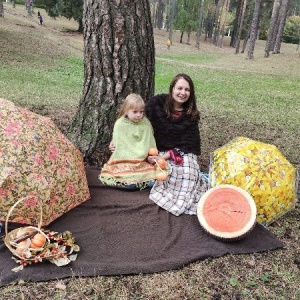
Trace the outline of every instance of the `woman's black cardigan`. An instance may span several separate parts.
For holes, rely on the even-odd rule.
[[[154,130],[154,135],[156,142],[157,147],[159,151],[167,151],[174,148],[178,148],[185,153],[192,153],[200,156],[200,135],[198,123],[198,120],[192,120],[191,116],[184,111],[180,117],[176,119],[168,118],[166,113],[164,109],[164,105],[168,94],[161,94],[151,98],[151,99],[146,102],[146,106],[145,110],[146,114],[152,125]]]

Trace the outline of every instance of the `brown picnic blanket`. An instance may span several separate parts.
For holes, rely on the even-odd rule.
[[[43,281],[75,276],[84,277],[88,276],[151,273],[181,268],[192,262],[223,256],[227,254],[237,254],[258,252],[276,249],[283,247],[283,243],[276,238],[269,230],[258,224],[243,240],[232,242],[224,242],[216,240],[203,231],[196,216],[184,215],[176,217],[154,204],[149,198],[149,189],[143,190],[128,190],[103,186],[98,179],[99,170],[92,168],[86,169],[91,195],[91,199],[76,207],[54,221],[49,227],[53,230],[61,232],[68,230],[72,232],[80,248],[77,260],[63,267],[59,267],[49,262],[45,262],[31,265],[16,273],[10,270],[18,265],[11,258],[11,253],[1,240],[0,245],[0,285],[5,285],[21,279],[28,281]]]

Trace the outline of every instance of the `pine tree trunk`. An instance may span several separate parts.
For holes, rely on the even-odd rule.
[[[241,36],[244,20],[245,13],[247,4],[247,0],[243,0],[242,2],[242,6],[241,13],[239,17],[239,24],[237,32],[236,41],[236,49],[235,53],[237,54],[239,53],[240,43]]]
[[[108,145],[111,140],[113,127],[120,104],[129,93],[139,93],[146,101],[154,92],[154,42],[150,11],[148,0],[122,1],[100,0],[89,0],[84,2],[84,79],[83,94],[77,111],[68,131],[68,137],[81,151],[86,162],[93,165],[102,166],[110,156]]]
[[[242,48],[241,53],[244,53],[246,48],[246,46],[250,36],[250,34],[249,32],[244,40]]]
[[[275,41],[274,45],[273,54],[277,54],[280,53],[281,44],[282,36],[288,13],[289,4],[290,0],[282,0],[282,3],[279,14],[279,25],[278,30]]]
[[[182,43],[183,39],[184,32],[182,31],[180,35],[180,43]]]
[[[83,33],[83,28],[84,30],[83,26],[83,22],[81,18],[78,22],[78,32]]]
[[[221,7],[223,3],[223,0],[218,0],[217,7],[216,6],[215,16],[214,21],[215,19],[215,24],[213,38],[213,44],[217,46],[219,41],[220,29],[220,17]]]
[[[274,0],[273,6],[271,20],[270,18],[270,23],[267,40],[265,48],[265,55],[263,56],[268,57],[269,55],[269,53],[272,49],[272,42],[274,39],[275,29],[277,21],[279,9],[280,7],[280,0]]]
[[[253,59],[254,57],[254,52],[255,44],[257,37],[258,28],[260,11],[261,5],[261,1],[263,0],[255,0],[255,3],[253,15],[251,25],[249,43],[248,48],[247,59]]]
[[[158,0],[157,15],[157,25],[158,29],[161,29],[163,25],[163,4],[162,0]]]
[[[236,11],[234,20],[232,33],[231,37],[230,46],[235,48],[236,46],[237,35],[239,26],[240,15],[241,15],[243,1],[238,1]]]
[[[0,17],[4,17],[4,11],[3,0],[0,0]]]
[[[199,51],[200,47],[200,39],[202,31],[203,14],[203,12],[204,0],[201,0],[199,8],[198,17],[198,23],[196,39],[196,47]]]

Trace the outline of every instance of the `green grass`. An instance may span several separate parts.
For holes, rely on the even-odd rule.
[[[200,68],[196,63],[193,67],[189,65],[188,72],[192,76],[196,88],[196,92],[200,107],[202,103],[216,108],[221,105],[222,108],[230,107],[234,109],[238,108],[242,114],[249,114],[248,106],[254,107],[254,114],[256,114],[261,105],[266,106],[272,113],[279,109],[297,112],[299,112],[300,96],[299,81],[299,77],[282,75],[274,75],[256,74],[244,72],[240,72],[228,70],[223,71],[205,68]],[[156,68],[156,92],[161,92],[165,91],[173,76],[180,72],[184,72],[183,68],[184,64],[170,64],[166,62],[158,60]],[[186,57],[186,63],[190,64],[189,57]]]
[[[1,97],[9,99],[22,106],[38,105],[63,106],[74,106],[78,104],[82,92],[83,84],[83,67],[82,58],[72,57],[62,57],[51,61],[47,66],[45,66],[46,62],[36,65],[35,67],[29,66],[25,68],[20,68],[19,65],[13,63],[9,63],[0,68],[0,83]]]

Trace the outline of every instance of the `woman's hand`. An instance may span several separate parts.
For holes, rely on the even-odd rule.
[[[111,141],[109,145],[109,150],[113,153],[115,150],[115,146],[113,142]]]

